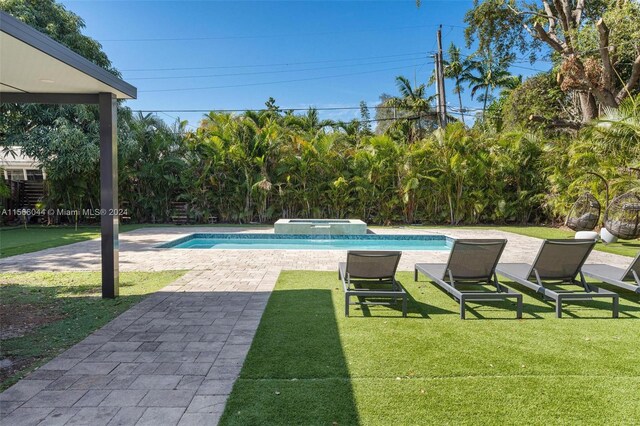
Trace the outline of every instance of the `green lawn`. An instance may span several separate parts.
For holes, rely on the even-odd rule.
[[[523,320],[515,320],[515,306],[508,302],[494,302],[489,305],[470,304],[467,321],[459,320],[457,303],[424,278],[415,284],[411,273],[403,272],[397,276],[410,294],[409,318],[401,318],[399,308],[373,307],[369,310],[353,310],[350,318],[343,317],[344,297],[335,272],[286,271],[282,273],[272,294],[238,381],[234,387],[222,419],[222,425],[269,425],[292,424],[319,425],[510,424],[640,424],[638,393],[640,386],[640,344],[638,340],[640,325],[640,296],[621,291],[621,318],[611,319],[610,302],[584,302],[566,307],[564,319],[555,319],[553,306],[526,293]]]
[[[543,239],[562,238],[573,238],[576,232],[556,228],[535,226],[537,227],[508,227],[497,227],[496,229],[514,233]],[[640,240],[621,241],[610,244],[597,243],[595,249],[601,251],[626,256],[635,257],[640,250]]]
[[[73,226],[53,226],[31,225],[27,228],[21,227],[8,227],[0,228],[0,258],[2,258],[70,244],[100,237],[100,226],[80,226],[77,231]],[[126,232],[143,227],[145,225],[121,225],[120,232]]]
[[[31,225],[26,229],[23,227],[8,227],[0,228],[0,258],[22,254],[65,245],[88,240],[100,237],[100,226],[80,226],[76,232],[74,226],[53,226]],[[152,227],[160,227],[175,226],[170,224],[126,224],[120,226],[120,232],[126,232],[141,228]],[[211,225],[181,225],[181,227],[221,227],[225,226],[236,227],[242,227],[269,226],[267,225],[244,225],[215,224]]]
[[[576,233],[567,229],[562,229],[545,226],[460,226],[456,227],[448,226],[416,226],[417,229],[467,229],[490,230],[499,230],[542,239],[567,238],[573,238]],[[635,257],[640,249],[640,240],[635,240],[629,241],[622,241],[615,243],[606,245],[599,241],[594,249],[601,251],[626,256]],[[406,227],[410,229],[415,227]]]
[[[8,371],[3,369],[0,378],[0,392],[35,368],[84,338],[139,301],[146,295],[154,292],[166,286],[182,275],[183,271],[167,271],[165,272],[121,272],[120,277],[120,297],[112,300],[101,299],[101,272],[56,272],[4,273],[0,275],[0,317],[2,325],[2,340],[0,344],[0,359],[9,358],[15,365]]]

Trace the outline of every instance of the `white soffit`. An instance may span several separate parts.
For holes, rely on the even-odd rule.
[[[95,94],[103,92],[114,93],[118,99],[131,99],[136,97],[136,89],[118,78],[43,34],[3,13],[0,35],[0,93],[50,93],[73,94]],[[13,29],[17,37],[21,37],[26,34],[25,39],[40,46],[36,47],[10,34]],[[76,65],[84,71],[75,67]]]

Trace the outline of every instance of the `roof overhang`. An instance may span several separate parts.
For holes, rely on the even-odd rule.
[[[57,42],[5,13],[0,12],[0,103],[81,104],[97,104],[99,113],[100,164],[100,208],[105,212],[118,211],[117,120],[117,99],[131,99],[137,97],[137,89]],[[102,298],[113,298],[118,296],[119,280],[119,263],[118,214],[101,214]]]
[[[134,99],[138,96],[136,88],[47,36],[4,12],[0,12],[0,94],[7,102],[14,96],[10,94],[57,94],[70,95],[68,99],[82,99],[82,95],[95,95],[99,93],[112,93],[119,99]]]

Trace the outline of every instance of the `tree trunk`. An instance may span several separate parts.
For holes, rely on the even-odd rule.
[[[489,89],[489,88],[488,84],[485,89],[484,99],[483,110],[483,119],[485,118],[487,105]]]
[[[464,119],[464,112],[462,100],[460,88],[458,85],[458,95],[460,107],[460,112],[462,123],[465,124]]]
[[[451,225],[455,225],[455,215],[453,205],[452,198],[450,194],[447,195],[448,200],[450,215],[450,223]]]
[[[545,125],[548,129],[555,130],[561,129],[562,130],[570,131],[573,136],[584,126],[584,123],[576,121],[572,121],[560,119],[548,119],[542,116],[530,115],[528,120],[533,123],[541,123]]]
[[[597,107],[596,102],[594,97],[591,93],[587,92],[580,92],[579,94],[582,116],[582,122],[587,123],[597,117]]]
[[[244,212],[245,218],[248,224],[252,219],[250,216],[252,202],[251,191],[251,186],[252,188],[249,172],[246,168],[244,171],[246,182],[246,190],[247,190],[245,198],[245,207]]]

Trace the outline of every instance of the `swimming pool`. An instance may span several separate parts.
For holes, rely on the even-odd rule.
[[[377,235],[373,234],[361,235],[315,235],[257,234],[245,233],[241,234],[221,233],[196,233],[162,244],[159,248],[192,249],[260,249],[309,250],[444,250],[450,250],[453,240],[445,235]]]

